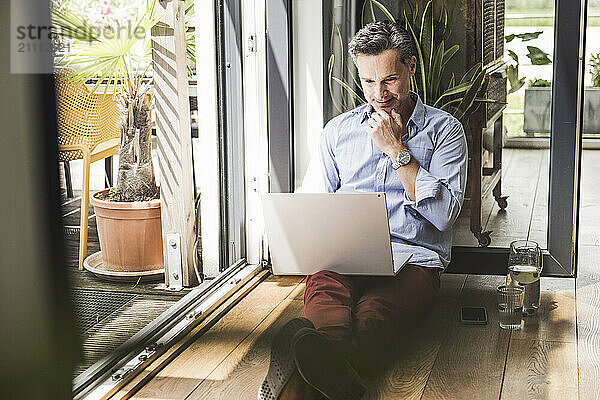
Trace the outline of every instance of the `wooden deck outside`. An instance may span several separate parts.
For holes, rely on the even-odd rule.
[[[78,296],[73,298],[76,318],[91,318],[95,321],[77,321],[80,330],[83,350],[83,356],[74,373],[78,375],[105,355],[111,352],[173,305],[178,300],[188,293],[190,289],[177,292],[168,291],[163,281],[145,282],[112,282],[100,279],[87,271],[78,269],[79,232],[71,229],[65,229],[65,256],[70,275],[71,287]],[[63,198],[63,212],[65,225],[79,227],[80,191],[75,191],[73,199]],[[93,209],[90,207],[88,243],[88,255],[100,250]],[[115,302],[114,298],[125,295],[125,301]],[[102,307],[103,303],[109,307]]]

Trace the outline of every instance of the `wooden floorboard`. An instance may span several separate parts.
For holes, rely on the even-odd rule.
[[[164,398],[181,399],[185,398],[207,379],[215,376],[215,372],[224,361],[234,353],[239,354],[239,348],[249,336],[255,337],[257,328],[269,316],[273,319],[274,311],[285,299],[301,304],[296,298],[298,292],[302,293],[301,277],[279,277],[271,276],[252,291],[207,332],[198,339],[138,392],[132,397],[135,399]],[[253,393],[256,399],[257,386]],[[222,368],[217,373],[224,373]]]
[[[600,263],[600,246],[593,246],[579,245],[579,268],[576,286],[577,310],[577,331],[579,386],[580,399],[600,399]]]
[[[578,399],[577,354],[576,306],[575,293],[575,279],[567,278],[542,278],[541,283],[541,305],[537,314],[523,318],[523,329],[511,333],[509,349],[503,382],[501,399]]]
[[[191,400],[201,399],[212,400],[227,400],[232,399],[247,400],[253,400],[257,398],[258,389],[268,370],[270,353],[270,347],[273,336],[287,321],[301,315],[303,304],[299,300],[286,299],[273,310],[266,319],[262,321],[250,335],[235,348],[202,382],[186,399]]]
[[[577,372],[577,344],[544,340],[511,339],[507,360],[506,371],[504,376],[501,399],[511,400],[516,399],[578,399]]]
[[[458,301],[459,306],[483,306],[487,308],[489,321],[488,325],[464,325],[459,322],[458,310],[451,318],[452,322],[445,339],[442,343],[423,394],[423,399],[475,399],[482,400],[499,398],[510,333],[499,328],[496,308],[495,287],[503,282],[504,277],[494,276],[479,276],[469,275]]]
[[[584,151],[582,159],[581,196],[581,202],[579,219],[580,225],[578,256],[578,277],[576,281],[578,351],[579,399],[600,399],[600,261],[600,189],[600,175],[597,170],[600,163],[600,151]]]
[[[582,155],[581,200],[579,220],[580,224],[579,239],[579,244],[600,246],[600,175],[597,168],[600,164],[600,151],[584,151]]]
[[[525,317],[522,329],[517,331],[512,332],[511,339],[528,340],[545,340],[572,343],[577,343],[576,318],[575,278],[543,278],[541,281],[541,304],[537,314]]]
[[[538,179],[534,202],[527,238],[536,241],[543,248],[547,248],[548,207],[549,185],[549,156],[550,158],[549,150],[544,150],[543,153],[541,162],[540,173]]]
[[[478,246],[478,241],[473,235],[470,229],[470,209],[463,206],[461,214],[455,223],[453,229],[453,242],[455,245],[466,246]],[[481,226],[486,228],[492,212],[496,212],[500,210],[492,194],[491,193],[482,200],[481,211]],[[511,149],[503,149],[503,162],[502,181],[505,182],[509,177],[507,173],[508,168],[513,159],[515,152]],[[507,195],[506,194],[503,190],[503,195]],[[491,246],[495,246],[494,242]]]
[[[414,326],[408,329],[408,333],[403,339],[404,344],[401,352],[398,356],[398,361],[394,363],[379,377],[368,382],[369,390],[364,398],[370,400],[381,399],[420,399],[427,383],[428,378],[447,330],[457,315],[457,300],[467,275],[446,274],[442,276],[440,294],[432,310],[423,319],[416,322]]]

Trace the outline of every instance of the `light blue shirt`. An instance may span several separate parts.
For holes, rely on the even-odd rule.
[[[410,263],[426,267],[446,268],[450,261],[452,234],[452,226],[460,213],[466,185],[468,153],[465,132],[460,122],[448,113],[423,104],[418,95],[410,92],[416,104],[408,123],[408,132],[401,138],[404,144],[420,166],[415,183],[415,201],[409,199],[389,157],[379,150],[366,131],[367,121],[373,109],[368,103],[333,118],[328,122],[321,137],[319,154],[309,167],[301,191],[350,192],[385,192],[393,253],[413,253]]]

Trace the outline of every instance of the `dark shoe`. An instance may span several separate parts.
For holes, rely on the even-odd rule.
[[[315,389],[304,380],[296,369],[296,367],[291,377],[284,387],[280,395],[278,400],[327,400],[320,392]]]
[[[350,363],[325,336],[312,329],[305,328],[298,331],[292,339],[292,345],[295,362],[299,372],[305,381],[331,400],[360,400],[366,391],[365,384]]]
[[[307,318],[295,318],[286,323],[278,332],[274,337],[271,347],[271,356],[270,363],[267,375],[260,388],[258,394],[258,400],[277,400],[287,382],[296,370],[296,366],[291,349],[291,340],[295,333],[302,329],[314,329],[314,325]]]

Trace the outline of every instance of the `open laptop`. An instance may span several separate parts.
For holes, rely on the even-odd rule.
[[[271,256],[274,275],[306,275],[315,273],[321,270],[329,270],[344,274],[356,275],[395,276],[413,255],[409,253],[392,253],[385,195],[384,193],[358,193],[354,194],[330,193],[283,193],[262,195],[263,212]]]

